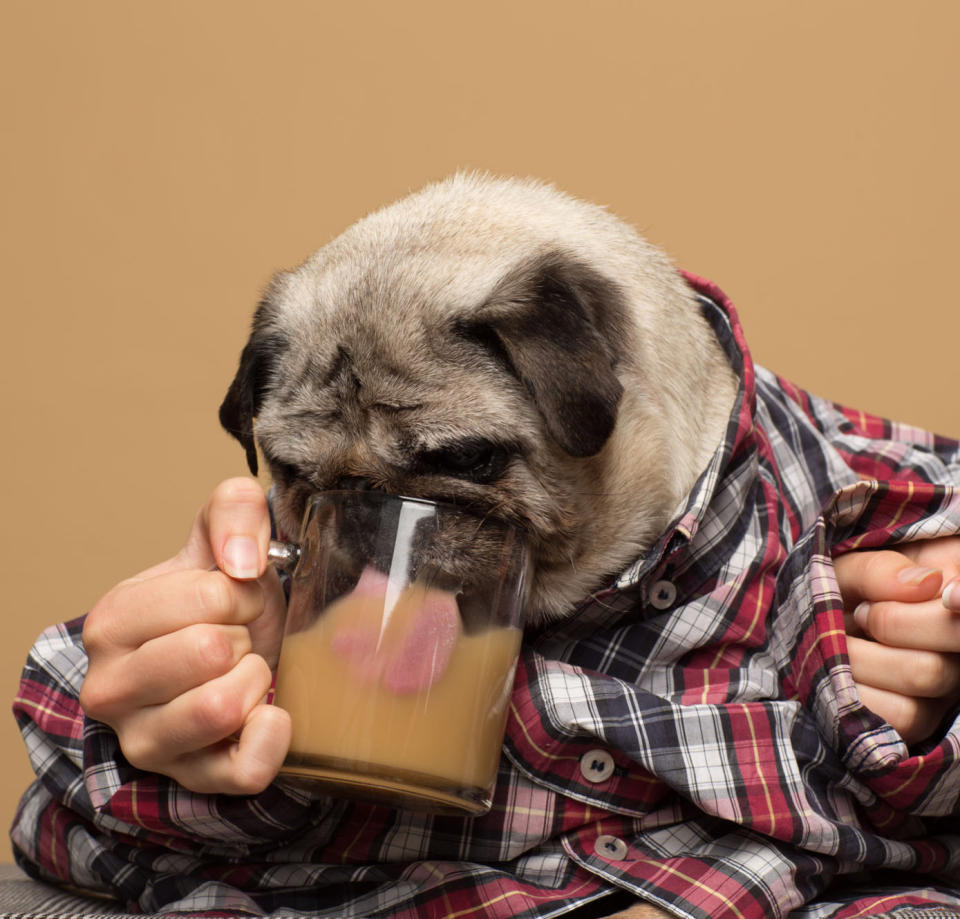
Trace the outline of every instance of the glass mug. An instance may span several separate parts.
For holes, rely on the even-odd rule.
[[[321,492],[310,500],[297,544],[271,543],[271,558],[279,568],[292,569],[287,614],[272,700],[290,713],[293,726],[292,745],[280,772],[285,780],[317,793],[372,800],[404,808],[476,817],[490,808],[521,637],[528,559],[519,531],[498,519],[475,516],[457,506],[366,490]]]

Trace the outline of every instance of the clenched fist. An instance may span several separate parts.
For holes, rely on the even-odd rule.
[[[137,768],[167,775],[194,792],[252,794],[263,790],[276,775],[290,744],[290,720],[285,710],[264,703],[281,643],[285,602],[276,572],[266,564],[270,525],[265,493],[253,479],[235,478],[220,483],[197,515],[184,548],[172,558],[117,585],[96,603],[86,619],[82,635],[90,663],[79,701],[87,715],[114,728],[125,756]]]

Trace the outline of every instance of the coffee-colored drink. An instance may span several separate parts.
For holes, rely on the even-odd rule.
[[[309,777],[322,788],[325,780],[341,790],[346,782],[353,793],[411,806],[421,803],[434,810],[481,814],[487,807],[495,777],[521,633],[519,628],[491,626],[471,635],[463,632],[455,595],[414,582],[393,597],[384,576],[366,571],[355,589],[326,608],[311,627],[284,638],[274,700],[291,713],[294,737],[283,773]]]

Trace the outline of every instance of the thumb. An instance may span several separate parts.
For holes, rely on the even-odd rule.
[[[267,554],[270,537],[270,519],[265,493],[255,479],[243,477],[224,480],[214,490],[196,516],[184,545],[178,553],[171,558],[141,573],[140,578],[146,578],[177,570],[219,568],[230,576],[240,580],[253,580],[263,574],[267,565]]]

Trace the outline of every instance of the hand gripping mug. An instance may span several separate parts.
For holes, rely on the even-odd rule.
[[[274,702],[290,712],[293,728],[291,748],[280,773],[286,780],[320,793],[378,801],[395,806],[449,814],[480,815],[490,808],[522,632],[522,614],[529,559],[517,529],[490,516],[475,516],[461,507],[367,490],[320,492],[306,509],[298,545],[272,543],[271,554],[280,567],[294,562],[285,628],[276,675]]]

